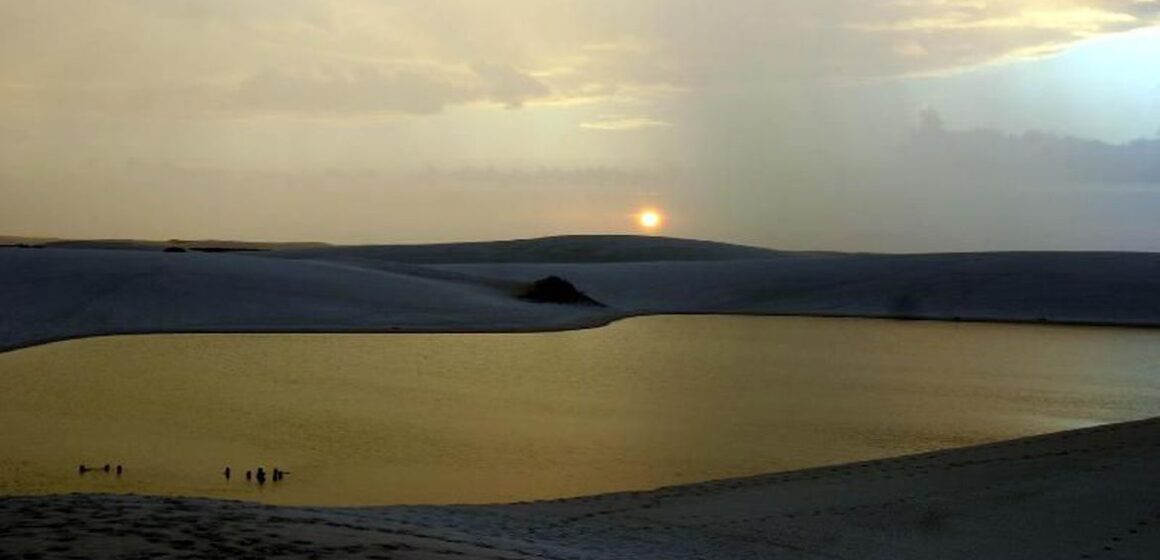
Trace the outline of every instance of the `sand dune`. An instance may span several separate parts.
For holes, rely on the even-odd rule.
[[[594,263],[660,261],[711,261],[773,258],[787,253],[766,249],[715,242],[674,238],[621,235],[573,235],[568,236],[500,241],[419,245],[354,246],[338,247],[317,247],[280,251],[277,256],[305,259],[379,261],[416,264],[479,263]]]
[[[531,328],[560,328],[602,323],[610,318],[607,311],[532,304],[515,298],[513,290],[491,282],[466,280],[442,271],[415,272],[412,267],[362,267],[322,261],[263,258],[244,254],[166,253],[151,251],[51,249],[0,249],[0,350],[44,342],[100,334],[160,332],[329,332],[413,330],[444,331],[467,330],[521,330]]]
[[[386,558],[407,559],[459,558],[583,560],[596,559],[735,559],[739,558],[832,559],[969,559],[1154,558],[1160,542],[1160,420],[1146,420],[951,451],[787,473],[577,499],[494,506],[352,508],[297,508],[209,500],[93,495],[0,499],[0,558],[19,558],[30,552],[39,558],[180,557]]]
[[[696,241],[624,236],[581,236],[507,242],[399,247],[329,247],[253,253],[164,253],[158,250],[0,248],[0,350],[81,336],[152,332],[339,332],[551,330],[593,326],[626,316],[671,313],[747,313],[1143,325],[1160,325],[1160,255],[1140,253],[1000,253],[909,255],[790,253]],[[560,275],[607,306],[587,308],[529,303],[514,296],[524,284],[549,275]]]
[[[164,253],[157,247],[0,248],[0,350],[70,338],[117,333],[170,332],[305,332],[490,331],[561,329],[598,325],[625,316],[667,313],[786,314],[1145,325],[1160,325],[1160,255],[1124,253],[1003,253],[912,255],[789,253],[682,240],[623,237],[569,237],[500,243],[409,247],[325,247],[251,253]],[[627,558],[1150,558],[1160,546],[1160,420],[1149,420],[955,451],[655,490],[548,502],[490,506],[356,508],[287,508],[208,500],[96,495],[0,498],[0,558],[151,557],[529,558],[571,560]],[[522,285],[547,275],[561,275],[605,307],[529,303],[516,297]]]
[[[623,237],[573,237],[442,246],[294,248],[257,253],[163,253],[158,246],[93,243],[42,248],[0,247],[0,351],[75,337],[120,333],[276,332],[455,332],[578,328],[641,314],[680,313],[790,314],[896,318],[1067,322],[1160,326],[1160,255],[1121,253],[1025,253],[906,255],[793,253],[696,241]],[[489,507],[280,508],[247,503],[104,494],[0,498],[0,558],[282,557],[295,558],[687,559],[790,558],[974,559],[1151,558],[1160,546],[1160,419],[918,456],[631,493]],[[523,285],[548,275],[561,275],[604,307],[528,303],[517,296]]]

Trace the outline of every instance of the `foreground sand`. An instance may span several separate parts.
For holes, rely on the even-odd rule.
[[[133,558],[184,557],[577,559],[650,558],[922,558],[1050,559],[1073,558],[1155,558],[1160,548],[1160,418],[887,460],[662,489],[547,502],[491,506],[351,508],[274,507],[239,502],[130,496],[82,495],[0,498],[0,558]]]

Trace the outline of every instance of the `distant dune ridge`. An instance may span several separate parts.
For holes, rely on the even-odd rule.
[[[294,258],[357,259],[417,264],[516,263],[594,263],[660,261],[708,261],[770,258],[782,253],[773,250],[707,241],[657,237],[622,235],[576,235],[543,238],[465,243],[414,245],[319,247],[282,251],[280,255]]]
[[[597,326],[619,318],[643,314],[698,313],[840,316],[1160,326],[1160,253],[1045,252],[894,255],[785,252],[702,241],[636,236],[568,236],[515,241],[407,246],[316,246],[249,252],[163,252],[165,245],[130,242],[72,243],[39,249],[0,247],[0,350],[94,335],[160,332],[455,332],[552,330]],[[527,301],[518,297],[536,280],[556,275],[604,306],[565,305]],[[221,242],[227,249],[250,246]]]

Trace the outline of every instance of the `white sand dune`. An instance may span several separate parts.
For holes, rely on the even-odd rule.
[[[554,330],[598,325],[626,316],[669,313],[748,313],[1144,325],[1160,325],[1160,255],[1141,253],[1001,253],[906,255],[791,253],[697,241],[626,236],[575,236],[506,242],[384,247],[326,247],[250,253],[163,253],[159,248],[130,245],[132,252],[103,244],[98,248],[0,248],[0,350],[83,336],[153,332],[338,332]],[[548,275],[560,275],[607,307],[533,304],[514,295],[526,283]]]
[[[55,340],[115,333],[175,332],[331,332],[413,330],[442,331],[471,330],[525,330],[531,328],[566,328],[606,322],[612,316],[605,310],[539,305],[518,300],[511,287],[467,279],[439,271],[415,271],[411,265],[363,267],[323,261],[279,259],[232,253],[214,254],[88,249],[0,249],[0,350]]]
[[[1020,253],[913,255],[789,253],[682,240],[625,237],[569,237],[501,243],[406,247],[326,247],[252,253],[164,253],[155,247],[0,248],[0,350],[75,337],[144,332],[339,332],[547,330],[591,326],[631,315],[669,313],[748,313],[1160,325],[1160,255],[1124,253]],[[290,508],[208,500],[96,495],[0,498],[0,558],[192,557],[594,559],[661,558],[989,558],[1155,558],[1160,545],[1160,420],[1149,420],[956,451],[656,490],[539,503],[468,507]],[[547,275],[561,275],[606,307],[530,303],[515,297],[522,285]]]
[[[445,558],[582,560],[609,559],[959,559],[1020,560],[1086,558],[1151,559],[1160,546],[1160,418],[969,448],[886,460],[661,489],[546,502],[492,506],[355,508],[276,507],[225,501],[101,495],[0,498],[0,558],[220,558],[229,557],[441,559]]]

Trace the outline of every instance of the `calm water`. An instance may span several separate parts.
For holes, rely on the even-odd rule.
[[[277,503],[363,504],[508,501],[633,489],[896,455],[1160,414],[1160,331],[833,319],[714,317],[654,317],[624,321],[602,329],[562,333],[483,335],[159,335],[69,341],[0,355],[0,494],[87,491],[141,492],[253,499]],[[242,471],[260,464],[292,471],[285,481],[260,488],[242,481]],[[75,474],[80,463],[126,465],[126,475]],[[228,484],[218,473],[227,463],[236,473]]]

